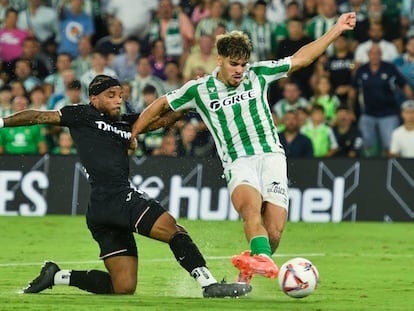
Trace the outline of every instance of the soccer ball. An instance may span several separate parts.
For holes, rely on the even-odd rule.
[[[312,263],[312,262],[304,258],[293,258],[284,263],[281,267],[279,271],[278,278],[279,285],[283,292],[289,296],[295,298],[302,298],[312,294],[317,287],[319,280],[319,274],[316,268]]]

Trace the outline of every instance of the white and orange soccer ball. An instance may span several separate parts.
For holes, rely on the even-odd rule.
[[[302,258],[293,258],[284,263],[281,267],[279,271],[278,278],[279,285],[283,292],[289,296],[295,298],[302,298],[307,296],[313,293],[317,287],[319,280],[319,274],[317,268],[308,259]]]

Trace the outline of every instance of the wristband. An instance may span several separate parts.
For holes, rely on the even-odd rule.
[[[0,118],[0,128],[3,128],[4,126],[4,119],[2,118]]]

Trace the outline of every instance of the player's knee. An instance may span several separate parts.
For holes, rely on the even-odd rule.
[[[132,295],[135,293],[136,289],[136,282],[131,281],[128,281],[124,282],[118,282],[118,284],[113,284],[114,292],[114,294],[123,295]]]
[[[262,221],[260,213],[256,212],[251,208],[242,208],[241,211],[240,215],[243,221],[245,229],[246,228],[251,228],[249,229],[256,228],[261,228],[262,226]]]
[[[238,211],[244,222],[261,222],[261,218],[260,209],[259,209],[255,206],[251,204],[244,204],[238,208]]]
[[[175,225],[177,229],[177,232],[186,233],[188,233],[186,229],[181,225],[177,223]]]
[[[137,284],[137,276],[135,271],[135,273],[129,272],[121,273],[123,272],[118,273],[114,272],[113,274],[112,272],[112,282],[113,290],[115,294],[126,295],[131,295],[135,293]]]

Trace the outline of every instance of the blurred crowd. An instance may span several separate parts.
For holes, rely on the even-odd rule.
[[[310,66],[274,83],[268,91],[269,105],[288,157],[414,157],[414,1],[408,0],[199,0],[0,0],[0,117],[29,108],[43,110],[61,109],[64,105],[88,104],[87,86],[97,74],[106,74],[119,79],[123,88],[123,113],[139,113],[157,97],[177,88],[188,81],[212,72],[216,66],[215,36],[229,31],[238,30],[249,34],[253,47],[251,62],[285,57],[291,55],[302,46],[322,36],[335,22],[341,13],[353,11],[357,13],[357,28],[353,31],[342,35],[327,49],[326,53]],[[197,114],[191,113],[171,127],[140,135],[137,156],[152,155],[207,157],[215,154],[213,139]],[[67,130],[58,126],[42,126],[0,128],[0,154],[75,154],[76,149]]]

